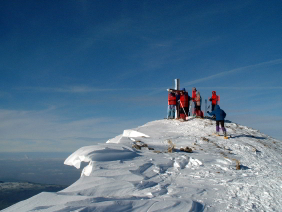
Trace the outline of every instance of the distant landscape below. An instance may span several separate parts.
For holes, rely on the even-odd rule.
[[[75,168],[70,166],[64,165],[64,160],[72,153],[57,153],[35,152],[27,153],[20,152],[18,153],[0,153],[0,181],[9,182],[28,182],[44,184],[50,184],[68,186],[75,182],[75,181],[79,179],[81,171]]]
[[[18,202],[24,200],[42,192],[54,192],[62,190],[80,178],[81,169],[79,170],[74,167],[64,165],[64,160],[72,153],[58,153],[34,152],[28,153],[24,152],[14,153],[2,153],[0,155],[0,210]]]
[[[55,185],[39,184],[30,183],[24,182],[4,182],[0,181],[0,210],[4,209],[16,203],[27,199],[42,192],[55,192],[63,190],[66,186]]]

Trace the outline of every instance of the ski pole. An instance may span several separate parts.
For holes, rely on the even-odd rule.
[[[187,115],[181,102],[180,100],[180,104],[184,112],[185,116],[187,116]]]

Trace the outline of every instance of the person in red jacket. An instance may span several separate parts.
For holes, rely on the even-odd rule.
[[[176,104],[177,102],[175,93],[171,92],[169,92],[168,95],[168,104],[167,115],[167,119],[174,119],[175,117]]]
[[[212,91],[212,96],[213,97],[209,98],[209,101],[213,102],[212,103],[212,111],[214,111],[215,107],[218,103],[219,98],[216,94],[216,91]]]
[[[188,115],[189,111],[189,106],[191,98],[188,94],[188,92],[186,92],[185,88],[183,88],[180,93],[180,97],[179,102],[180,107],[179,114],[180,118],[184,119],[185,120]]]
[[[196,93],[197,91],[195,87],[193,87],[192,90],[192,100],[194,103],[193,117],[195,114],[196,116],[196,105],[197,107],[196,102]]]
[[[210,100],[212,104],[212,111],[216,110],[215,109],[215,106],[218,104],[219,98],[216,94],[216,91],[212,91],[212,97],[209,98],[209,102]],[[214,119],[217,117],[214,115],[211,117]]]

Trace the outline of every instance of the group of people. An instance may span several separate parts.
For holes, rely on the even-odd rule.
[[[190,115],[191,105],[192,101],[194,105],[194,109],[192,115],[192,116],[196,117],[200,117],[203,118],[203,113],[201,109],[202,101],[202,99],[199,91],[194,87],[192,89],[192,96],[191,98],[185,88],[178,90],[169,89],[168,98],[168,104],[167,119],[172,119],[176,118],[175,116],[177,115],[178,118],[185,120]],[[218,136],[219,132],[219,123],[220,125],[225,137],[227,136],[226,134],[226,130],[224,126],[224,120],[226,116],[226,113],[221,109],[220,108],[218,104],[219,100],[219,96],[217,96],[216,91],[212,91],[212,96],[208,99],[211,103],[212,107],[212,111],[210,112],[208,111],[206,112],[216,120],[216,133]],[[176,114],[177,110],[178,114]]]
[[[195,87],[192,90],[192,97],[190,97],[188,93],[185,88],[184,88],[180,90],[176,90],[170,89],[168,95],[168,107],[167,118],[170,119],[174,119],[175,117],[176,110],[180,112],[179,113],[178,117],[182,119],[186,119],[190,114],[190,102],[192,101],[194,104],[193,116],[200,116],[201,110],[202,99],[199,91],[197,91]]]

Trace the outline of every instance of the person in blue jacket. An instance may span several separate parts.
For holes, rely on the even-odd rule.
[[[219,135],[219,124],[221,124],[221,128],[224,134],[224,137],[228,136],[227,135],[226,130],[224,126],[224,120],[226,116],[226,112],[225,114],[224,110],[220,109],[219,105],[216,105],[214,111],[210,112],[208,111],[207,113],[211,116],[215,115],[216,119],[216,135]]]

